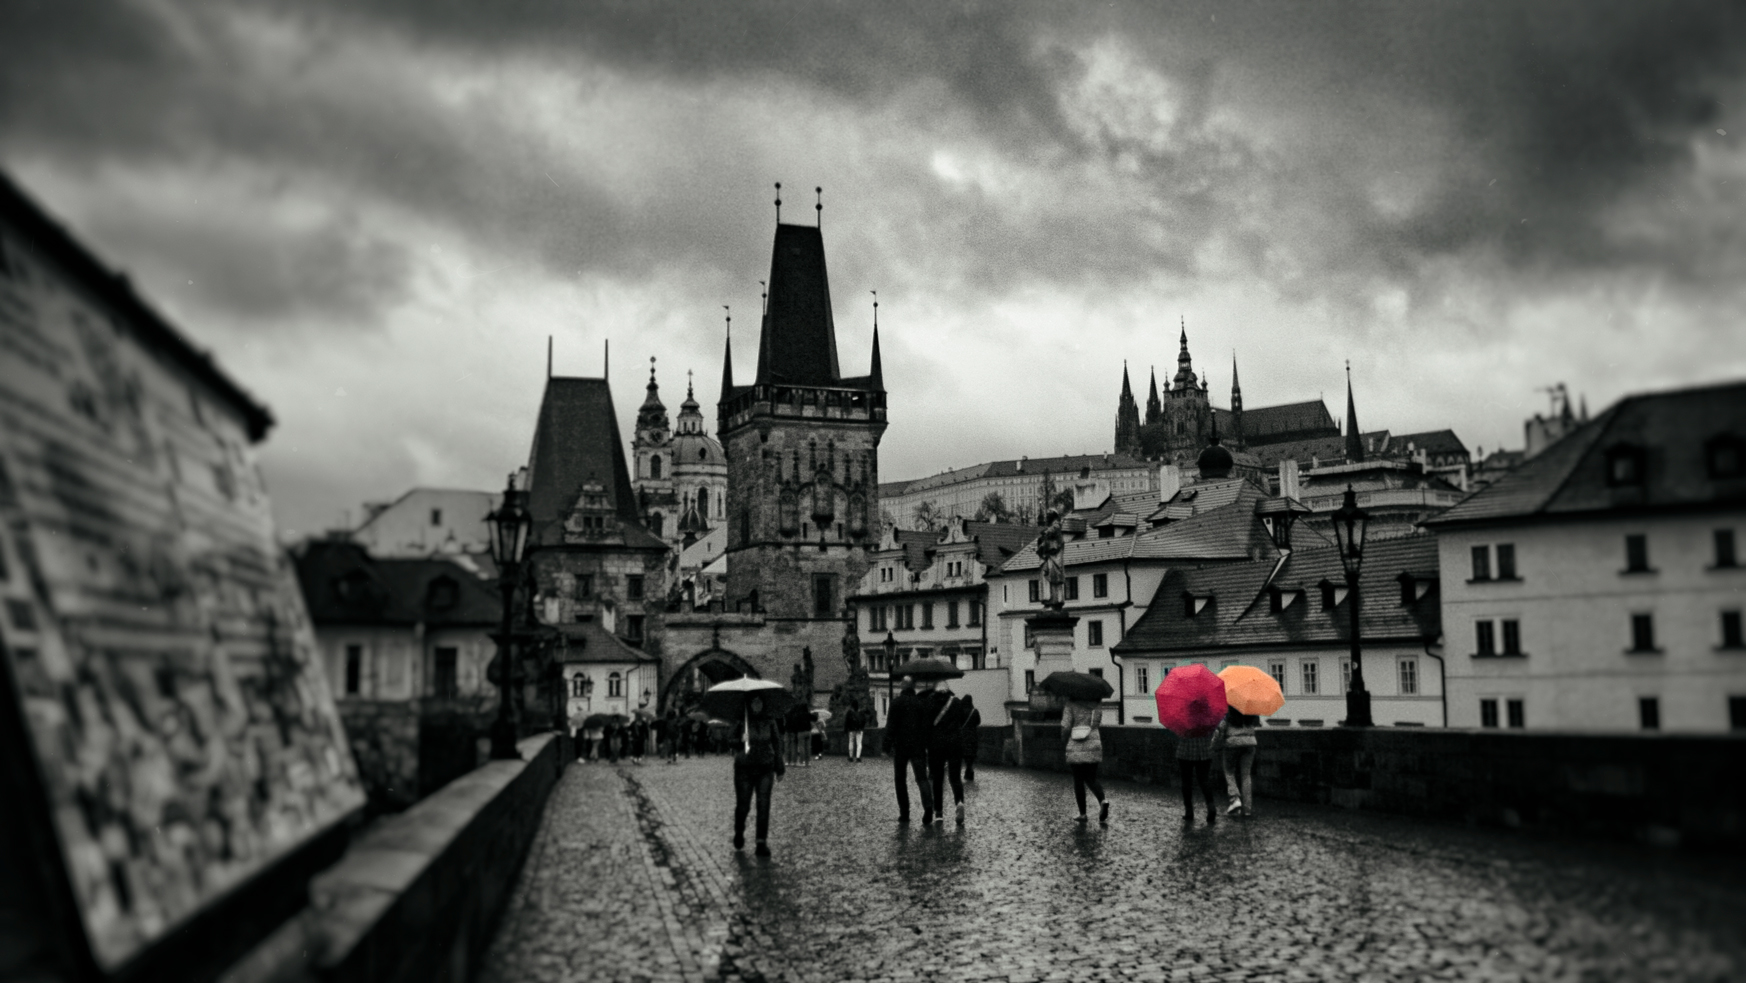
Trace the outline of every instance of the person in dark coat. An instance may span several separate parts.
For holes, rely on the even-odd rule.
[[[892,752],[896,795],[899,808],[899,823],[910,822],[909,776],[911,772],[920,791],[923,813],[922,823],[926,825],[932,822],[934,814],[934,799],[930,790],[928,771],[928,750],[931,740],[934,718],[938,711],[931,698],[932,682],[923,680],[916,684],[916,692],[907,687],[892,702],[888,711],[886,741]]]
[[[962,775],[962,755],[963,729],[973,708],[965,705],[965,698],[961,698],[941,687],[931,694],[930,708],[935,708],[928,752],[931,791],[943,821],[945,780],[950,779],[956,810],[956,820],[960,825],[964,822],[965,810]]]
[[[851,763],[861,761],[866,720],[858,706],[851,705],[844,714],[843,725],[847,740],[847,757]]]
[[[960,732],[961,738],[961,750],[963,761],[963,780],[966,784],[974,782],[974,769],[980,746],[979,733],[981,722],[980,711],[974,707],[972,695],[966,694],[960,698],[962,704],[968,711],[968,715]]]
[[[754,697],[747,703],[747,715],[734,757],[734,781],[736,798],[733,845],[736,850],[744,849],[746,820],[755,796],[757,806],[755,855],[764,857],[772,855],[767,843],[773,785],[786,771],[780,746],[782,738],[780,723],[766,713],[763,698]]]

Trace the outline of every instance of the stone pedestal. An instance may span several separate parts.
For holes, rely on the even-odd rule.
[[[1053,672],[1073,670],[1074,630],[1080,619],[1055,608],[1026,619],[1026,623],[1031,632],[1037,659],[1035,677],[1039,683]],[[1024,738],[1024,724],[1060,718],[1065,703],[1061,698],[1038,687],[1028,694],[1028,706],[1010,711],[1014,721],[1015,756],[1019,765],[1025,766],[1026,752]]]

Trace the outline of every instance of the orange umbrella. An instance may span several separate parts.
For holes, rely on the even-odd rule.
[[[1283,706],[1284,696],[1278,683],[1270,674],[1252,666],[1234,665],[1222,669],[1217,675],[1224,681],[1228,703],[1243,713],[1251,715],[1268,716],[1276,712]]]

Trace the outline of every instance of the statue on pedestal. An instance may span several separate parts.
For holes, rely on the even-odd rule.
[[[1063,592],[1064,572],[1061,558],[1064,546],[1064,540],[1061,517],[1058,512],[1052,510],[1047,513],[1044,523],[1045,527],[1036,544],[1036,550],[1041,562],[1041,573],[1049,585],[1048,596],[1044,603],[1049,608],[1059,610],[1064,604]]]

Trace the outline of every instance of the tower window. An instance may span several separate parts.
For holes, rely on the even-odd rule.
[[[442,523],[442,510],[439,508],[434,508],[430,510],[430,526],[440,526]]]
[[[653,455],[649,460],[649,477],[652,479],[658,479],[662,477],[663,473],[663,467],[662,458],[658,455]]]

